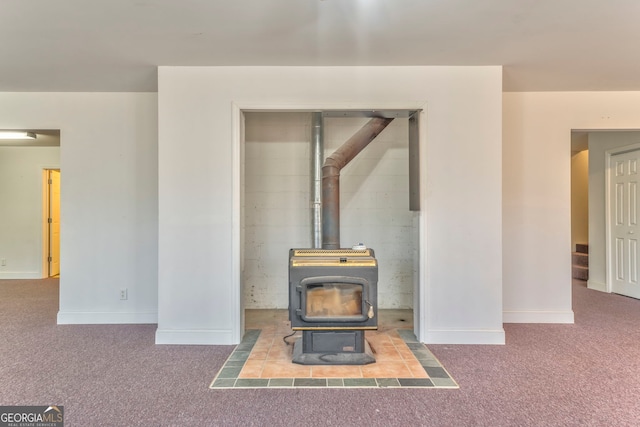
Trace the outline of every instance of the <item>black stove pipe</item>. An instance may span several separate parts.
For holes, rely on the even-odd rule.
[[[340,171],[354,158],[374,139],[383,131],[394,118],[373,118],[332,154],[326,159],[322,168],[322,249],[340,249],[340,192],[339,188],[340,176]]]

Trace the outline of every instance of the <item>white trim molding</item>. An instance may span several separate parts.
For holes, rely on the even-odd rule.
[[[530,311],[503,311],[503,323],[547,323],[570,324],[574,324],[574,314],[572,310],[566,311],[536,311],[534,310]]]
[[[42,279],[42,272],[37,272],[30,271],[28,272],[0,272],[0,279]]]
[[[158,318],[157,312],[65,312],[59,311],[57,315],[57,324],[61,325],[66,324],[157,324]]]
[[[231,345],[239,343],[243,333],[242,329],[244,324],[242,305],[241,260],[242,252],[241,229],[242,225],[241,210],[242,155],[243,133],[241,129],[243,112],[308,112],[330,110],[413,110],[420,111],[419,122],[419,152],[422,159],[420,163],[420,187],[421,207],[419,221],[420,230],[419,245],[420,260],[419,283],[419,298],[414,298],[414,313],[418,313],[418,317],[414,321],[414,328],[417,332],[418,339],[422,341],[426,338],[421,335],[428,317],[425,316],[426,299],[429,292],[425,271],[426,265],[426,199],[425,195],[426,179],[425,163],[426,153],[426,136],[427,122],[426,113],[427,103],[423,101],[368,103],[343,103],[337,102],[305,104],[299,103],[282,103],[240,102],[232,101],[230,106],[231,110],[232,160],[233,164],[232,183],[232,240],[231,244],[233,256],[232,265],[232,302],[233,318],[237,319],[233,325]],[[159,335],[156,335],[156,343],[160,344]]]
[[[165,330],[159,329],[156,331],[155,344],[185,345],[232,345],[239,344],[234,340],[235,332],[230,330]]]
[[[587,282],[587,288],[603,292],[608,292],[606,283],[597,282],[593,280],[589,279]]]
[[[505,333],[503,329],[499,329],[497,330],[427,330],[425,334],[425,344],[470,344],[505,345]]]

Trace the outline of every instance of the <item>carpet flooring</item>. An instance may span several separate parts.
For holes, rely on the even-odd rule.
[[[232,389],[220,391],[209,389],[212,378],[234,351],[235,346],[164,346],[155,344],[156,325],[56,325],[59,288],[58,280],[0,280],[0,405],[63,405],[66,426],[287,426],[299,423],[312,423],[318,426],[463,426],[511,427],[566,426],[638,427],[640,416],[640,300],[588,290],[584,282],[573,281],[574,324],[504,324],[507,345],[428,345],[429,349],[459,384],[459,389],[391,388],[318,388]]]

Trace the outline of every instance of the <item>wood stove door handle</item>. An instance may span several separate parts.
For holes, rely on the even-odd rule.
[[[373,306],[367,301],[368,306],[369,304],[368,312],[367,314],[369,319],[373,318],[374,317],[374,313]]]

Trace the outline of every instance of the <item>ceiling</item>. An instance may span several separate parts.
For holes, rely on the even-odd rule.
[[[264,65],[334,66],[463,65],[504,65],[504,91],[640,90],[640,57],[635,49],[640,38],[640,0],[587,1],[583,0],[179,0],[4,0],[0,10],[0,91],[157,91],[157,65],[188,66]]]

